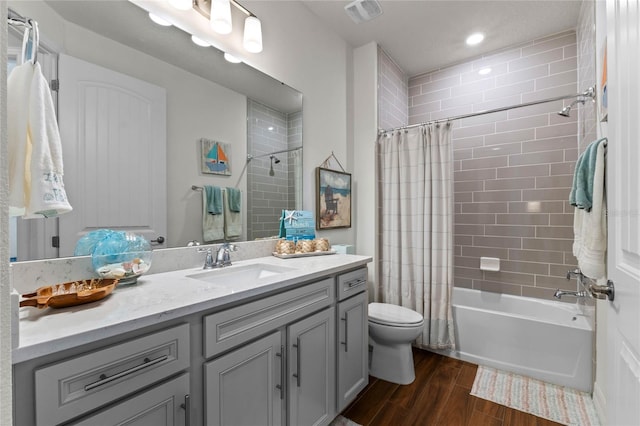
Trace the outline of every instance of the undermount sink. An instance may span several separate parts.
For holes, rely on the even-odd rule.
[[[186,276],[190,278],[226,287],[233,287],[249,285],[266,278],[272,277],[277,275],[295,270],[295,268],[258,263],[259,264],[253,264],[237,266],[231,266],[223,268],[207,270]]]

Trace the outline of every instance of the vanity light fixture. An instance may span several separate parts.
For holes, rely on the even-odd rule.
[[[149,12],[149,18],[155,23],[162,26],[166,26],[167,27],[172,26],[171,22],[168,21],[164,19],[153,13]]]
[[[193,5],[192,0],[168,0],[169,4],[175,8],[179,10],[189,10],[191,9]]]
[[[248,52],[255,53],[261,52],[263,48],[261,22],[255,15],[235,0],[193,0],[193,8],[199,13],[210,20],[211,27],[217,32],[221,34],[229,34],[232,30],[232,22],[230,5],[232,5],[246,15],[243,36],[243,46]]]
[[[210,19],[210,25],[213,30],[220,34],[228,34],[231,32],[232,28],[231,5],[230,0],[211,0]]]
[[[225,60],[231,63],[238,63],[242,62],[240,59],[226,52],[223,54]]]
[[[466,44],[470,46],[474,46],[480,43],[484,40],[484,34],[480,33],[474,33],[470,35],[469,35],[466,40]]]
[[[211,45],[211,44],[194,35],[192,35],[191,38],[192,42],[197,45],[203,47],[210,47]]]

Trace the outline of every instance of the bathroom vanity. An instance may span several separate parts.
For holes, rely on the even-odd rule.
[[[33,311],[20,320],[20,346],[14,350],[14,420],[16,425],[52,425],[56,424],[105,425],[111,424],[194,425],[252,424],[271,425],[327,425],[368,383],[367,267],[370,257],[347,255],[332,255],[283,260],[271,256],[236,262],[230,267],[207,271],[194,268],[143,276],[136,285],[118,287],[108,298],[94,304],[59,310]]]

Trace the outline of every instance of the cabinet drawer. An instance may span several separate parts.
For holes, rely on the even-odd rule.
[[[205,358],[209,358],[221,352],[269,332],[292,321],[330,305],[334,299],[334,280],[329,278],[324,280],[229,309],[209,315],[204,318],[204,329],[205,335],[204,354]]]
[[[114,345],[35,370],[36,425],[52,425],[71,419],[163,379],[188,367],[190,362],[189,324],[184,324],[163,331],[140,337],[125,343]]]
[[[367,286],[367,281],[368,271],[366,267],[357,270],[342,274],[337,277],[337,286],[338,300],[342,300],[366,290]]]

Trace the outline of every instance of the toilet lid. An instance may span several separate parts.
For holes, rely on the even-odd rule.
[[[384,303],[370,303],[368,306],[368,316],[371,321],[381,324],[400,326],[414,325],[423,322],[423,316],[416,311],[396,305]]]

